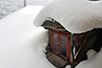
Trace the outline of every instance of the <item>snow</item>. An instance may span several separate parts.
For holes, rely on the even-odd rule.
[[[69,65],[67,65],[66,68],[71,68],[71,66]]]
[[[19,9],[24,7],[24,3],[23,5],[24,0],[0,0],[0,19],[4,18],[4,17],[13,12],[17,10],[19,10]]]
[[[29,5],[45,5],[50,2],[54,0],[26,0],[28,6]]]
[[[92,49],[90,50],[88,50],[87,54],[86,52],[88,59],[90,59],[95,55],[98,53],[94,50]]]
[[[43,7],[44,6],[40,6],[34,5],[36,6],[28,5],[30,6],[26,6],[26,8],[22,8],[24,9],[19,11],[19,12],[25,14],[33,14],[37,15]],[[37,10],[35,10],[31,9],[33,8]],[[27,11],[27,9],[28,9],[28,10]],[[25,11],[26,11],[26,12],[25,13]]]
[[[92,49],[87,52],[88,60],[83,61],[78,64],[75,68],[101,68],[102,66],[102,58],[101,60],[102,56],[102,49],[101,47],[101,51],[97,53]],[[70,65],[67,65],[66,68],[71,68]]]
[[[95,55],[90,59],[85,61],[83,61],[77,66],[74,68],[101,68],[102,66],[102,58],[101,60],[102,56],[102,48],[101,51]],[[91,52],[92,52],[92,51],[91,50]]]
[[[28,6],[23,9],[12,14],[1,20],[0,21],[0,68],[55,68],[46,58],[45,51],[46,53],[45,47],[47,46],[48,40],[47,30],[46,30],[41,27],[36,28],[33,24],[33,20],[38,13],[43,7],[41,6]],[[101,68],[102,62],[102,48],[101,51],[93,56],[90,57],[93,57],[85,61],[83,61],[75,68]],[[88,54],[89,56],[93,54],[90,53],[94,53],[91,49]],[[71,66],[69,65],[65,68],[71,68]],[[34,10],[34,14],[33,12]]]
[[[0,68],[55,68],[46,58],[45,52],[46,52],[45,48],[47,45],[47,39],[48,39],[47,35],[47,31],[41,27],[37,28],[34,26],[33,25],[33,20],[38,12],[39,11],[42,9],[42,6],[28,6],[23,9],[12,14],[1,20],[0,21]],[[34,12],[34,13],[32,12],[33,10]]]
[[[81,33],[92,30],[92,29],[97,28],[102,28],[102,8],[101,10],[102,6],[102,2],[101,0],[99,1],[94,1],[94,2],[86,0],[63,0],[65,1],[61,0],[55,0],[53,1],[49,4],[44,7],[39,13],[34,20],[34,25],[38,27],[39,26],[41,26],[44,22],[46,20],[50,18],[52,18],[59,22],[61,25],[65,27],[65,29],[72,33]]]
[[[26,5],[45,5],[53,0],[0,0],[0,19],[1,19],[10,14],[13,13],[13,12],[18,10],[24,7],[24,1],[26,1]]]

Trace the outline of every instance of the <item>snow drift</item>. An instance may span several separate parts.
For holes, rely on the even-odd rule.
[[[102,59],[101,61],[102,55],[102,49],[101,47],[101,51],[96,54],[91,58],[85,61],[83,61],[78,65],[74,68],[102,68]],[[90,53],[91,54],[93,51],[90,52]],[[89,54],[89,56],[90,56],[90,55]]]
[[[47,31],[42,28],[41,27],[37,28],[32,24],[33,20],[38,12],[40,11],[42,7],[40,6],[28,6],[23,9],[12,14],[1,20],[0,21],[0,33],[1,31],[0,36],[0,68],[56,68],[46,59],[45,54],[46,51],[45,48],[47,45]],[[101,51],[93,56],[93,57],[87,60],[80,63],[76,68],[101,68],[102,66],[102,48]],[[68,68],[70,68],[70,66],[65,67]],[[92,55],[92,50],[91,53],[88,53]]]
[[[33,20],[37,13],[41,10],[42,6],[28,6],[23,9],[12,14],[1,20],[0,21],[0,68],[55,68],[46,58],[45,52],[46,52],[45,48],[47,45],[47,31],[45,29],[41,28],[42,27],[37,28],[34,26],[33,25]]]
[[[96,1],[92,2],[94,1],[82,0],[63,0],[65,1],[61,0],[55,0],[53,1],[49,4],[44,7],[36,17],[34,21],[34,25],[38,26],[42,25],[45,20],[49,19],[49,17],[55,19],[57,21],[69,31],[69,32],[74,33],[80,33],[84,32],[89,31],[95,28],[102,28],[102,1]]]

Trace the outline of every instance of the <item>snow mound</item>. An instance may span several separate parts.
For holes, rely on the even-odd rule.
[[[5,18],[4,17],[1,21],[0,19],[0,68],[55,68],[46,58],[45,52],[46,52],[47,40],[48,37],[47,32],[44,28],[38,27],[40,28],[35,28],[37,27],[33,26],[33,22],[32,24],[34,18],[38,12],[39,11],[41,10],[42,6],[28,6],[23,9],[14,13],[13,13]],[[31,12],[34,11],[34,13]]]
[[[74,68],[102,68],[102,48],[100,52],[99,52],[90,59],[89,60],[83,61],[77,66]]]
[[[36,17],[34,21],[34,25],[37,26],[37,27],[42,25],[45,20],[49,19],[49,17],[55,19],[57,21],[69,31],[69,32],[74,33],[80,33],[84,32],[89,31],[95,28],[102,28],[102,1],[96,1],[92,2],[94,1],[82,0],[63,0],[65,1],[61,0],[55,0],[53,1],[49,4],[44,7],[39,13]]]
[[[71,68],[71,66],[69,65],[67,65],[66,68]]]
[[[87,53],[86,53],[88,57],[88,59],[91,59],[97,52],[95,50],[91,49],[90,51],[89,49]]]

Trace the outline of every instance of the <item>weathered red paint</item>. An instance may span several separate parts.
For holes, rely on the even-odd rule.
[[[65,60],[69,61],[70,55],[70,33],[69,33],[65,31],[61,31],[51,30],[51,51],[55,54],[63,58],[63,59],[67,59]],[[67,46],[62,46],[64,45],[59,44],[61,41],[61,36],[63,36],[67,38]],[[67,52],[66,57],[62,56],[61,53],[61,47],[66,48]],[[59,35],[58,36],[58,43],[57,43],[53,42],[53,34]],[[53,47],[53,43],[58,45],[58,53],[54,52]]]

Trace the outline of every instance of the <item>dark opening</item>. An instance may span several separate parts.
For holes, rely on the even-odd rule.
[[[99,52],[102,46],[102,29],[95,29],[98,30],[98,34],[97,38],[93,44],[92,49],[93,49],[97,52]]]
[[[88,0],[91,1],[101,1],[99,0]]]

